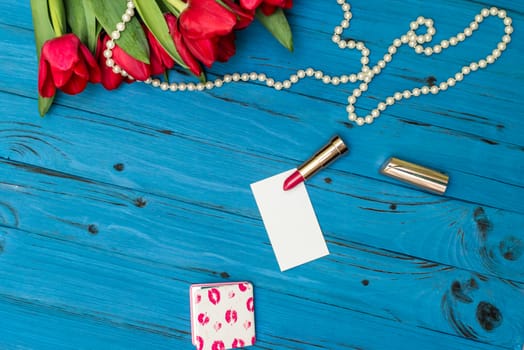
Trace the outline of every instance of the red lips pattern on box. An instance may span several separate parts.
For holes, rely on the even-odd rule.
[[[191,319],[192,335],[193,343],[198,350],[223,350],[244,347],[255,344],[254,310],[253,287],[250,282],[235,282],[232,283],[198,284],[190,286]]]

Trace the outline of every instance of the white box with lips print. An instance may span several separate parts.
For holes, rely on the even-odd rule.
[[[253,286],[249,281],[238,282],[199,284],[190,285],[190,299],[191,319],[192,341],[198,350],[222,350],[249,346],[255,344],[255,328]]]

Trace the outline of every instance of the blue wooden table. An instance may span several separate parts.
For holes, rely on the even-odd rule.
[[[400,101],[388,109],[371,125],[359,127],[347,120],[347,98],[358,84],[332,86],[307,78],[288,90],[278,91],[261,82],[240,82],[204,92],[163,92],[141,83],[126,85],[111,93],[94,84],[77,96],[59,94],[48,116],[40,118],[37,111],[37,66],[29,1],[0,1],[0,29],[0,349],[192,349],[188,290],[191,283],[249,280],[255,287],[257,345],[252,349],[521,349],[524,342],[524,123],[523,108],[524,5],[516,0],[470,1],[373,0],[352,2],[353,20],[345,36],[365,42],[373,65],[382,57],[393,40],[409,30],[409,23],[421,15],[435,20],[436,42],[462,31],[484,7],[497,6],[507,10],[515,29],[512,42],[495,64],[476,72],[448,91]],[[288,271],[280,272],[249,184],[296,166],[336,133],[350,145],[351,153],[308,181],[307,187],[331,255]],[[359,52],[340,49],[330,41],[334,29],[343,13],[335,1],[297,1],[288,15],[294,34],[295,52],[285,50],[257,23],[238,35],[237,55],[226,64],[216,64],[207,72],[210,80],[229,72],[262,72],[276,79],[286,79],[298,69],[312,66],[334,76],[359,71]],[[446,80],[464,65],[489,55],[504,31],[502,22],[490,17],[465,43],[427,58],[404,45],[356,104],[358,113],[367,113],[393,92]],[[429,194],[379,174],[379,166],[392,155],[444,171],[451,177],[445,196]]]

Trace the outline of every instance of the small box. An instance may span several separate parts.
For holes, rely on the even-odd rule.
[[[198,350],[221,350],[245,347],[255,344],[255,324],[254,309],[253,286],[248,282],[233,282],[229,283],[195,284],[190,286],[191,329],[192,333],[192,341]]]

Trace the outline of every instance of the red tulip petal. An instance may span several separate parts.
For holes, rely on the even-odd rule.
[[[52,78],[49,74],[49,68],[47,62],[41,59],[39,66],[38,82],[38,86],[39,94],[43,97],[52,97],[56,93],[56,89],[53,83]]]
[[[264,15],[268,16],[272,15],[275,11],[277,7],[275,6],[264,3],[263,3],[260,8]]]
[[[100,82],[101,77],[100,72],[100,70],[95,59],[92,54],[89,50],[85,45],[81,44],[80,46],[80,50],[84,58],[85,62],[87,65],[89,72],[89,81],[92,83],[96,83]]]
[[[198,60],[202,63],[209,68],[216,60],[216,53],[217,49],[216,44],[216,40],[203,39],[201,40],[184,40],[185,43],[190,51],[194,56]]]
[[[179,20],[184,38],[199,39],[208,39],[217,36],[225,35],[231,32],[237,21],[235,15],[224,7],[214,0],[191,0],[187,8],[181,13]]]
[[[154,36],[148,29],[145,29],[150,48],[150,66],[151,74],[155,75],[163,73],[167,69],[169,69],[173,67],[175,63],[173,59],[169,55]]]
[[[229,35],[221,37],[218,42],[217,56],[217,60],[221,62],[225,62],[231,57],[235,54],[236,50],[235,45],[235,33],[231,32]]]
[[[74,76],[64,85],[61,88],[62,91],[68,94],[73,94],[71,95],[77,94],[83,91],[87,85],[88,81],[88,80]]]
[[[100,70],[100,82],[106,89],[111,90],[116,89],[122,82],[124,78],[119,74],[113,73],[112,69],[106,66],[106,59],[103,54],[103,52],[106,48],[106,44],[109,39],[110,38],[106,35],[103,34],[99,36],[96,52],[96,56],[99,64]]]
[[[56,70],[66,71],[71,69],[79,59],[78,48],[81,43],[77,36],[73,34],[68,34],[49,40],[45,42],[42,48],[41,58],[50,62],[51,67],[55,67]]]
[[[257,8],[263,1],[264,0],[240,0],[240,5],[244,8],[251,10],[253,10]]]
[[[166,21],[168,24],[169,30],[174,41],[177,50],[183,61],[187,65],[191,72],[197,76],[201,75],[202,69],[199,63],[191,53],[188,48],[184,42],[181,34],[178,28],[178,25],[176,17],[172,15],[166,16]]]
[[[150,68],[148,64],[142,62],[137,60],[128,54],[122,49],[118,46],[115,46],[113,50],[113,57],[114,61],[136,80],[147,80],[150,76]]]
[[[222,0],[225,5],[234,13],[237,18],[237,22],[234,28],[237,29],[243,29],[250,25],[253,20],[255,15],[255,11],[243,8],[237,4],[232,0]]]

